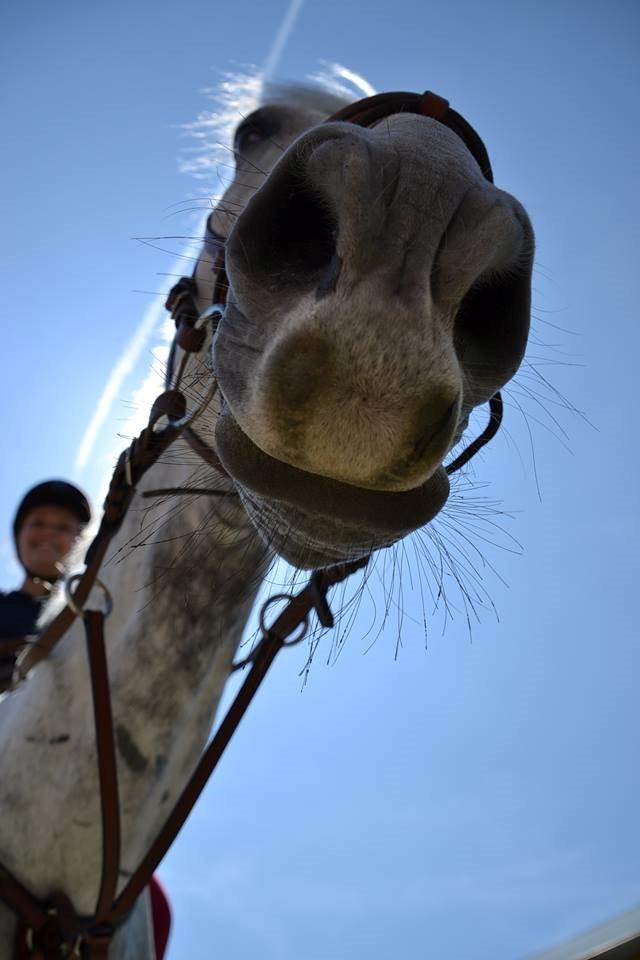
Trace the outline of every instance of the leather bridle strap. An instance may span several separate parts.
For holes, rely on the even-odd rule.
[[[0,900],[7,904],[20,919],[35,931],[44,928],[50,919],[48,911],[7,869],[0,865]]]
[[[96,742],[98,760],[103,847],[102,873],[95,915],[97,923],[102,923],[109,914],[115,898],[119,876],[121,842],[120,809],[112,711],[104,634],[105,615],[102,611],[86,610],[83,615],[92,688]]]
[[[176,332],[168,363],[165,387],[169,390],[173,384],[176,373],[174,369],[176,345],[185,351],[184,360],[189,353],[199,352],[205,343],[206,331],[202,328],[196,330],[196,325],[201,315],[198,303],[198,289],[196,276],[197,266],[191,277],[182,277],[171,290],[164,305],[171,314],[176,326]],[[212,270],[214,276],[211,305],[210,309],[225,308],[227,301],[229,284],[226,272],[225,255],[226,238],[219,235],[211,225],[211,218],[207,218],[204,244],[212,259]],[[191,426],[182,429],[182,439],[204,460],[212,466],[221,474],[227,476],[226,472],[215,450]],[[184,368],[182,365],[177,374],[179,383]]]
[[[450,475],[458,470],[463,466],[486,444],[495,436],[502,422],[503,414],[503,401],[499,391],[489,399],[490,415],[489,421],[482,434],[473,441],[463,450],[461,454],[445,466],[446,474]]]
[[[461,138],[478,164],[487,181],[493,182],[492,170],[487,151],[481,138],[470,124],[458,113],[451,108],[447,100],[430,91],[421,94],[406,92],[391,92],[379,94],[358,101],[345,107],[331,116],[327,122],[346,121],[363,126],[370,127],[393,114],[412,113],[428,117],[436,120],[449,128]]]

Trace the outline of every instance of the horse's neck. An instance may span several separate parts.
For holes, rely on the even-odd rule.
[[[250,527],[236,496],[217,498],[170,498],[156,503],[136,497],[100,576],[114,595],[114,611],[106,626],[118,760],[123,842],[122,869],[132,871],[149,846],[185,782],[206,739],[237,643],[264,571],[265,550]],[[31,678],[0,705],[1,766],[0,771],[0,859],[39,896],[62,890],[71,896],[79,913],[90,913],[95,905],[101,858],[93,723],[82,624],[77,622],[50,658],[35,669]],[[175,466],[160,465],[150,470],[145,486],[151,488],[194,483],[194,454],[178,446],[167,455]],[[203,485],[211,486],[210,474]]]

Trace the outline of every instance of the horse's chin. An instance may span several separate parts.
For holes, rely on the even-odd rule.
[[[298,568],[313,569],[366,556],[375,550],[388,546],[432,520],[446,502],[449,491],[448,477],[442,466],[421,486],[406,492],[380,492],[349,485],[301,470],[271,457],[256,446],[238,425],[225,403],[215,427],[217,453],[224,467],[234,482],[252,521],[263,538],[276,553]]]

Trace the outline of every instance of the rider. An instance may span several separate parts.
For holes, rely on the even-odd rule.
[[[56,581],[66,574],[65,565],[82,530],[91,521],[91,510],[87,498],[77,487],[66,481],[55,479],[37,484],[27,492],[18,506],[13,523],[14,542],[18,559],[26,574],[19,589],[8,593],[0,592],[0,694],[8,689],[12,680],[17,653],[25,641],[25,637],[37,633],[37,623],[43,602],[47,599]],[[162,960],[166,949],[171,923],[171,912],[168,899],[163,887],[154,874],[149,885],[149,890],[157,960]]]
[[[7,689],[11,682],[16,656],[26,636],[35,634],[42,605],[49,595],[55,582],[65,574],[65,565],[80,533],[92,517],[88,499],[78,488],[64,480],[55,479],[39,483],[28,491],[18,506],[13,523],[14,542],[18,559],[26,574],[19,589],[0,595],[0,693]]]

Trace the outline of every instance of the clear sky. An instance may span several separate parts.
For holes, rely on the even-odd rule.
[[[326,638],[303,691],[299,677],[304,651],[283,654],[162,871],[176,911],[170,960],[346,960],[432,957],[441,960],[516,960],[640,901],[638,806],[638,477],[637,436],[638,66],[640,8],[636,2],[523,2],[304,0],[275,71],[284,79],[302,79],[328,60],[362,73],[377,89],[434,89],[472,122],[487,143],[498,185],[514,193],[530,212],[538,238],[531,361],[561,395],[542,387],[527,368],[507,394],[506,429],[478,460],[474,476],[487,487],[459,491],[445,521],[458,526],[457,547],[476,568],[490,599],[469,632],[460,596],[451,586],[452,617],[433,610],[422,562],[428,640],[425,644],[417,553],[408,545],[401,574],[382,564],[337,662],[328,664],[331,640]],[[178,170],[191,146],[180,127],[211,106],[203,88],[216,86],[225,71],[263,65],[272,54],[288,8],[286,0],[83,2],[35,2],[3,7],[0,34],[3,123],[2,177],[3,463],[0,480],[0,582],[6,589],[18,581],[8,533],[15,505],[27,485],[52,474],[71,477],[96,498],[158,341],[158,322],[130,373],[120,383],[87,465],[78,467],[78,452],[106,383],[183,247],[179,238],[146,245],[132,238],[185,235],[194,222],[181,212],[205,185]],[[385,628],[369,647],[384,618],[383,582],[394,596]]]

